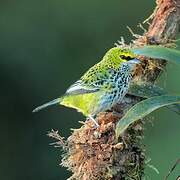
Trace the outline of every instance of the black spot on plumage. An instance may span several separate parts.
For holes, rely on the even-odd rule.
[[[103,81],[104,82],[102,79],[99,83],[101,85],[103,85]]]
[[[120,55],[120,58],[128,61],[134,59],[133,57],[124,55]]]

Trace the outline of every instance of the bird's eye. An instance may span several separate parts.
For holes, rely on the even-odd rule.
[[[124,55],[120,55],[121,60],[122,59],[126,59],[126,56]]]

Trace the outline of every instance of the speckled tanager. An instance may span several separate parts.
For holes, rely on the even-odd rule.
[[[127,92],[130,83],[132,78],[132,75],[137,64],[141,63],[131,51],[126,49],[122,49],[118,47],[114,47],[108,51],[100,62],[96,64],[92,67],[77,81],[68,88],[64,95],[56,99],[34,109],[33,112],[36,112],[42,109],[55,104],[59,104],[76,109],[87,117],[94,121],[95,124],[98,125],[94,118],[99,112],[103,112],[107,110],[112,108],[116,103],[121,101]]]

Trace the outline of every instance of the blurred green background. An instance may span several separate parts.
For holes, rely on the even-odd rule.
[[[31,113],[33,108],[61,95],[69,85],[79,78],[86,70],[100,59],[108,49],[112,47],[117,40],[123,35],[128,43],[132,37],[126,27],[128,25],[136,32],[141,34],[143,32],[136,26],[150,15],[155,5],[155,0],[150,0],[146,1],[142,0],[135,1],[129,0],[124,1],[122,0],[75,0],[23,0],[19,1],[5,0],[0,2],[0,80],[1,84],[0,93],[1,98],[0,105],[0,135],[1,139],[0,156],[0,180],[55,180],[66,179],[71,174],[59,166],[61,155],[60,149],[56,149],[48,144],[54,141],[46,136],[47,132],[52,129],[58,129],[61,135],[67,137],[70,133],[70,128],[76,128],[80,126],[77,120],[84,120],[83,116],[74,110],[62,107],[56,107],[45,110],[36,114]],[[155,180],[160,180],[166,175],[169,169],[180,156],[180,116],[166,109],[162,109],[155,112],[149,117],[154,117],[153,124],[147,122],[144,142],[146,146],[148,156],[152,159],[151,163],[161,172],[158,176],[152,169],[146,167],[146,173],[149,178]],[[179,68],[174,65],[170,65],[161,78],[160,84],[170,91],[176,93],[180,92]],[[180,167],[179,165],[169,180],[174,180],[180,173]]]

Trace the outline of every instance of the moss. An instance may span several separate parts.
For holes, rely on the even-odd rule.
[[[64,150],[64,153],[61,165],[65,167],[74,173],[70,178],[71,179],[96,180],[94,179],[130,179],[134,178],[139,180],[143,174],[144,166],[144,151],[140,142],[141,142],[139,138],[142,134],[142,129],[140,124],[133,125],[133,127],[130,127],[126,133],[120,138],[118,143],[115,139],[115,131],[116,121],[118,117],[113,115],[113,113],[101,113],[98,118],[100,126],[98,129],[93,128],[94,124],[90,121],[86,121],[84,125],[79,129],[74,130],[71,136],[63,143],[58,141],[56,144],[61,144]],[[58,138],[56,130],[48,134],[58,140],[63,138]],[[55,132],[55,135],[52,134]]]

